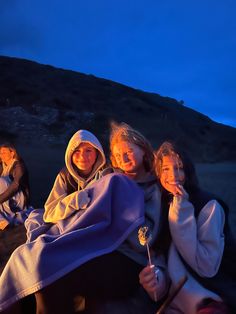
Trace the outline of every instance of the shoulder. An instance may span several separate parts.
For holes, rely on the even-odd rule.
[[[66,167],[63,167],[60,171],[57,177],[58,179],[62,181],[66,188],[68,194],[70,194],[72,193],[78,189],[78,182],[75,181],[75,180]]]
[[[110,167],[107,167],[99,171],[99,176],[102,177],[108,174],[114,173],[115,172],[114,168]]]
[[[70,181],[73,179],[72,175],[71,175],[66,167],[63,167],[59,172],[57,176],[59,178],[63,181],[65,182]]]
[[[68,175],[69,173],[68,169],[65,167],[64,167],[59,171],[58,175],[64,177]]]
[[[226,204],[216,195],[212,193],[199,189],[197,189],[197,190],[190,194],[190,196],[189,200],[193,205],[195,209],[195,216],[198,216],[201,210],[205,207],[210,208],[212,205],[213,207],[216,205],[227,214],[228,210],[228,208]]]
[[[199,225],[212,222],[210,223],[216,226],[224,226],[225,220],[225,215],[224,211],[222,207],[218,201],[214,199],[212,199],[206,203],[200,211],[198,216],[197,218]]]
[[[23,168],[24,166],[24,162],[21,160],[15,160],[12,166],[12,168],[21,167]]]
[[[22,176],[27,174],[27,170],[23,161],[21,160],[15,160],[9,172],[9,174],[13,176],[13,177],[18,176]]]

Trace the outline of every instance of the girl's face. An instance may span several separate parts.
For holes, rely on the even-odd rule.
[[[84,142],[79,145],[73,153],[72,156],[72,161],[74,165],[78,168],[80,174],[83,175],[87,175],[91,172],[94,165],[96,161],[97,155],[97,151],[91,144]]]
[[[139,174],[139,173],[144,171],[143,160],[144,155],[144,151],[138,146],[136,144],[124,141],[121,141],[116,144],[113,147],[112,153],[116,161],[118,168],[119,168],[127,174]]]
[[[160,176],[160,180],[161,184],[165,189],[173,194],[176,194],[176,190],[179,185],[183,186],[185,179],[185,173],[184,173],[182,161],[176,156],[163,156],[162,159],[162,163]]]
[[[0,155],[1,161],[5,163],[6,164],[8,164],[14,157],[14,152],[9,149],[10,148],[5,147],[1,147],[0,150]]]

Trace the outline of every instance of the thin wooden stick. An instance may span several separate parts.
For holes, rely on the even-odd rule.
[[[147,241],[146,246],[148,255],[149,265],[150,267],[152,265],[150,251],[148,242]],[[157,294],[158,293],[154,292],[154,301],[157,302]]]
[[[167,298],[164,302],[160,308],[156,313],[156,314],[160,314],[164,313],[164,312],[167,307],[172,301],[179,292],[187,280],[188,279],[187,276],[185,276],[181,278],[176,287],[172,292]]]

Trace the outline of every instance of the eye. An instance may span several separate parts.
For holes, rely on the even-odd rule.
[[[162,167],[162,172],[165,172],[169,170],[169,168],[167,167]]]

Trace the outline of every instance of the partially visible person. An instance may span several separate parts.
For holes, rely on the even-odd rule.
[[[154,154],[153,149],[150,143],[142,134],[125,123],[115,124],[117,123],[111,123],[110,148],[111,154],[110,158],[115,171],[121,172],[137,183],[144,192],[145,204],[145,221],[143,225],[148,228],[149,240],[149,247],[151,248],[155,242],[159,248],[159,236],[163,218],[162,217],[163,213],[161,207],[161,200],[160,187],[156,179],[153,169]],[[152,296],[155,301],[161,300],[167,291],[168,282],[166,277],[164,257],[160,248],[157,253],[152,252],[151,264],[148,267],[154,271],[156,276],[156,289]],[[136,229],[118,249],[122,253],[140,265],[146,265],[151,263],[147,258],[147,248],[141,244],[138,238],[138,232]]]
[[[0,171],[0,226],[1,231],[10,225],[22,224],[27,217],[27,210],[29,206],[29,196],[30,198],[28,172],[24,162],[18,153],[13,145],[7,143],[0,146],[0,158],[1,162]]]
[[[184,285],[165,312],[166,314],[179,313],[191,314],[202,313],[215,314],[219,313],[223,314],[230,313],[228,305],[232,305],[235,293],[235,282],[233,291],[228,284],[234,280],[227,274],[228,269],[224,270],[226,264],[222,262],[225,240],[225,209],[227,214],[227,210],[223,203],[213,195],[206,192],[200,189],[194,166],[191,161],[183,151],[170,142],[164,142],[160,147],[156,154],[155,170],[163,188],[162,197],[162,205],[166,213],[166,225],[163,231],[163,243],[168,254],[168,271],[172,283],[170,291],[172,291],[183,277],[187,275],[188,280]],[[152,270],[147,267],[140,272],[140,281],[151,297],[157,288],[157,282]]]

